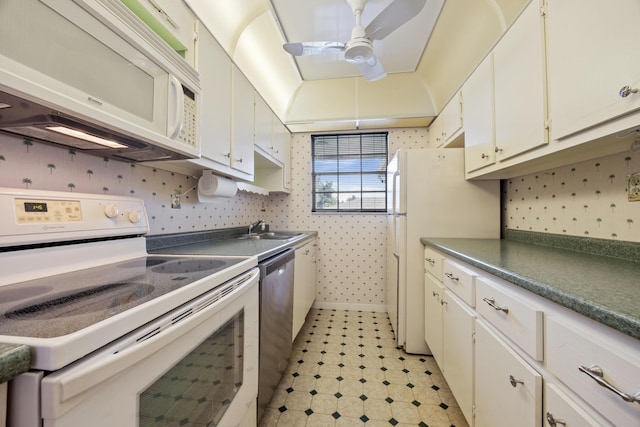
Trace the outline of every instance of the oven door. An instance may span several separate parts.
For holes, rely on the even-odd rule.
[[[89,423],[92,427],[106,426],[137,427],[164,425],[240,425],[245,417],[255,420],[255,403],[257,395],[258,365],[258,269],[254,270],[220,286],[77,362],[44,378],[41,387],[43,426],[75,427]]]

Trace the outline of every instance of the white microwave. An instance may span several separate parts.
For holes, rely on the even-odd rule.
[[[0,99],[0,129],[6,131],[65,145],[97,155],[113,154],[126,160],[141,161],[199,157],[200,152],[197,132],[199,84],[198,73],[160,40],[118,0],[3,0],[0,5],[0,96],[4,93],[7,99],[15,98],[25,101],[17,106]],[[96,136],[110,135],[117,145],[107,148],[67,137],[53,136],[49,122],[63,121],[70,127],[78,127]]]

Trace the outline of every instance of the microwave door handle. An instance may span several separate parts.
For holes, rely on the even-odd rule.
[[[167,134],[170,139],[176,139],[180,133],[182,129],[184,118],[184,95],[180,81],[174,76],[170,75],[169,80],[168,95],[169,115],[168,119]]]

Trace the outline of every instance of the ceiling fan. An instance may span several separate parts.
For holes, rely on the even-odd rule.
[[[394,0],[378,15],[368,24],[366,28],[361,25],[361,15],[367,0],[346,0],[350,6],[355,16],[355,25],[352,30],[351,39],[345,43],[336,41],[319,41],[296,43],[286,43],[282,46],[287,52],[295,56],[333,54],[344,52],[345,61],[356,64],[367,81],[374,81],[384,78],[387,74],[373,50],[373,41],[383,39],[419,13],[426,4],[426,0]]]

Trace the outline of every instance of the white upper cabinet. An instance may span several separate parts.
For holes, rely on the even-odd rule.
[[[462,104],[461,95],[459,92],[454,95],[450,101],[441,112],[440,117],[442,120],[442,137],[445,144],[446,145],[455,139],[459,134],[463,127],[463,123]]]
[[[502,38],[493,51],[494,68],[495,122],[496,157],[499,162],[524,152],[548,144],[548,136],[546,122],[547,116],[544,20],[538,0],[533,0]],[[574,11],[583,9],[577,5]]]
[[[194,14],[184,1],[180,0],[120,0],[137,15],[155,32],[192,66],[195,66],[195,32],[196,18]]]
[[[429,144],[432,148],[436,148],[444,146],[450,146],[454,141],[458,141],[457,137],[461,135],[463,123],[461,95],[458,91],[442,110],[436,119],[429,125]]]
[[[636,0],[618,0],[613,4],[605,4],[597,0],[548,0],[547,13],[547,31],[549,83],[549,108],[551,119],[551,134],[553,139],[559,139],[639,109],[640,105],[640,56],[638,49],[638,23],[640,19],[640,3]]]
[[[253,176],[254,170],[254,89],[248,80],[234,64],[232,67],[232,134],[231,167]]]
[[[464,98],[465,120],[464,128],[465,134],[465,171],[470,172],[495,163],[494,87],[493,82],[493,52],[489,54],[467,80],[462,89],[462,94]]]
[[[200,128],[201,156],[225,166],[230,166],[231,146],[231,63],[230,59],[211,34],[204,26],[200,26],[198,33],[198,45],[197,66],[200,76],[202,92],[201,101]]]
[[[254,142],[256,146],[264,150],[268,154],[270,155],[273,147],[272,140],[272,128],[273,114],[268,105],[260,95],[256,93],[255,96],[255,131]]]
[[[429,144],[431,148],[438,148],[442,146],[444,142],[442,138],[442,120],[439,120],[440,117],[438,117],[429,125]]]

